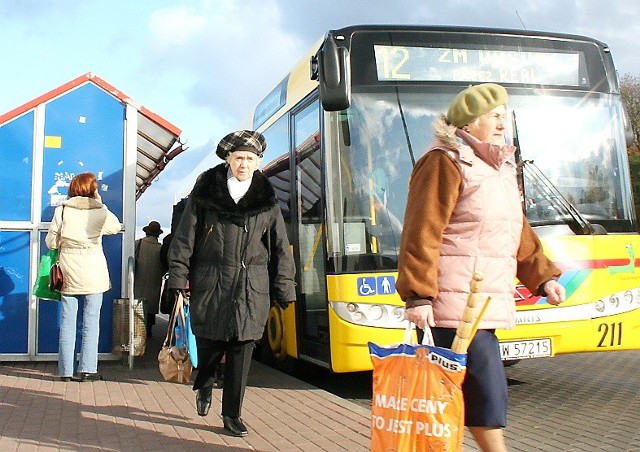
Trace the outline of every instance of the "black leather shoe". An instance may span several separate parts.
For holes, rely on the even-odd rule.
[[[78,377],[81,382],[92,381],[98,381],[103,380],[103,378],[101,374],[95,373],[81,372]]]
[[[72,378],[69,376],[61,376],[60,379],[63,382],[70,382]]]
[[[234,436],[241,437],[248,435],[248,430],[239,417],[235,417],[223,416],[223,421],[224,429]]]
[[[212,387],[206,387],[197,390],[196,401],[196,406],[198,415],[202,416],[206,416],[208,413],[211,405],[212,395]]]

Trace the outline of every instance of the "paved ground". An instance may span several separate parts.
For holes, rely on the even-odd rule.
[[[604,353],[586,353],[523,361],[506,370],[510,380],[508,425],[506,436],[510,451],[640,451],[640,351],[620,351]]]
[[[0,451],[184,451],[188,450],[209,451],[365,451],[369,449],[369,410],[258,363],[253,363],[244,405],[243,418],[250,430],[249,437],[237,438],[225,435],[219,415],[221,391],[215,390],[211,413],[205,418],[197,416],[194,406],[194,394],[189,385],[164,382],[158,372],[156,358],[160,345],[161,321],[144,357],[137,358],[131,371],[124,361],[101,362],[99,367],[106,380],[92,383],[62,382],[55,378],[56,362],[0,363]],[[508,369],[510,400],[509,424],[506,434],[509,451],[640,451],[640,351],[598,354],[594,353],[524,361]],[[477,451],[471,438],[465,437],[465,451]]]
[[[235,451],[255,450],[260,451],[352,451],[367,450],[369,446],[369,413],[366,409],[255,362],[252,366],[242,416],[251,433],[246,438],[236,438],[225,434],[219,414],[221,391],[216,389],[210,414],[204,418],[197,415],[194,404],[195,396],[189,385],[164,382],[157,369],[157,356],[160,346],[160,339],[153,338],[148,345],[146,356],[136,359],[132,371],[122,362],[100,362],[100,371],[106,380],[97,382],[60,382],[55,376],[57,363],[48,362],[0,363],[0,451],[50,451],[57,450],[90,451],[104,450],[109,451]]]

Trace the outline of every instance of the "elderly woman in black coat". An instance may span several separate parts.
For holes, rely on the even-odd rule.
[[[169,250],[169,277],[166,285],[174,291],[184,290],[189,281],[191,322],[197,342],[199,368],[193,387],[196,392],[196,407],[199,415],[206,416],[209,410],[216,367],[226,353],[226,359],[222,403],[224,429],[236,436],[246,436],[248,432],[241,418],[241,410],[254,342],[262,337],[272,298],[282,307],[295,299],[294,266],[284,221],[272,186],[266,177],[257,169],[266,146],[265,138],[258,132],[243,130],[231,133],[222,139],[216,149],[216,154],[226,162],[206,171],[199,176],[189,197]]]

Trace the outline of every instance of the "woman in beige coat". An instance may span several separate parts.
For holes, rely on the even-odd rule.
[[[102,248],[102,236],[119,233],[121,225],[117,217],[102,204],[95,175],[91,173],[83,173],[75,176],[71,182],[68,193],[69,197],[62,205],[56,208],[45,242],[50,249],[58,248],[60,265],[64,278],[64,283],[61,290],[62,304],[58,360],[60,378],[64,381],[70,381],[74,373],[76,334],[76,320],[79,303],[84,303],[83,314],[81,351],[77,371],[80,381],[101,379],[97,372],[100,309],[102,304],[103,293],[111,288],[106,258]]]

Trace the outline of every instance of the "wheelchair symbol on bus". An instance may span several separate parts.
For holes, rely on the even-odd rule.
[[[359,296],[368,296],[380,294],[381,295],[389,295],[395,293],[395,278],[392,276],[381,276],[377,277],[361,277],[357,279],[357,291]]]

